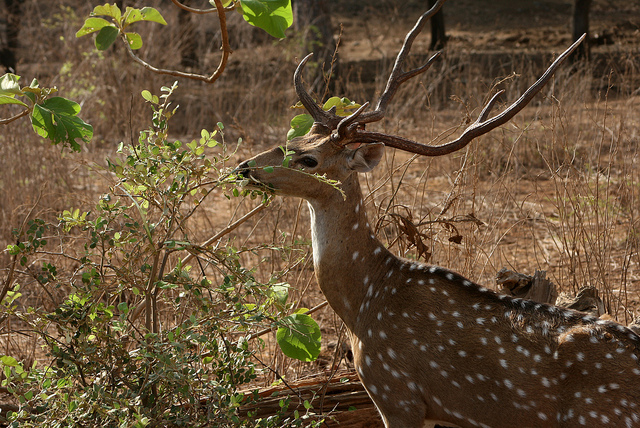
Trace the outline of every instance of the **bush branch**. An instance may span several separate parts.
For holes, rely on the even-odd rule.
[[[20,113],[14,116],[4,119],[0,119],[0,125],[5,125],[18,119],[29,114],[31,110],[27,108]]]
[[[207,9],[199,9],[190,7],[185,5],[181,3],[177,0],[171,0],[176,6],[184,10],[192,13],[199,14],[217,13],[219,9],[217,3],[216,6],[218,7]],[[236,8],[238,3],[234,0],[230,5],[221,9],[225,12],[231,11]]]

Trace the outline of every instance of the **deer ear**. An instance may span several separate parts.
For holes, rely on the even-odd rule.
[[[350,154],[347,162],[350,169],[360,173],[369,172],[378,165],[384,153],[385,144],[379,143],[370,143],[368,144],[363,144]]]

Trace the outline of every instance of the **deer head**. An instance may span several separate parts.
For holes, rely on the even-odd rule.
[[[445,0],[440,0],[430,10],[423,14],[406,37],[398,55],[384,91],[378,100],[375,110],[367,112],[368,101],[350,116],[345,118],[336,115],[334,110],[324,111],[311,97],[302,84],[302,71],[311,54],[304,58],[298,66],[294,75],[294,87],[300,101],[314,120],[314,125],[307,135],[293,139],[284,148],[276,148],[261,154],[239,165],[241,174],[250,179],[253,186],[267,186],[279,194],[313,200],[323,199],[328,189],[322,189],[323,183],[303,174],[296,174],[296,170],[321,175],[343,183],[355,173],[371,171],[379,162],[386,146],[425,156],[442,156],[462,149],[474,139],[506,123],[525,107],[550,79],[558,67],[577,47],[584,39],[584,35],[557,58],[540,78],[524,92],[521,97],[500,113],[488,118],[499,97],[505,91],[498,91],[489,101],[474,122],[465,129],[457,139],[442,145],[423,144],[400,136],[366,130],[366,124],[379,121],[385,117],[387,107],[401,84],[410,79],[425,72],[441,54],[436,52],[423,66],[403,72],[403,65],[414,40],[431,16],[437,12]],[[283,162],[288,155],[288,162]]]

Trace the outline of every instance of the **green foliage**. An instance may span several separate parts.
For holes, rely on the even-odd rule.
[[[144,7],[140,9],[129,7],[128,6],[123,14],[117,5],[104,4],[100,6],[96,6],[92,12],[90,17],[86,19],[84,25],[76,34],[77,38],[96,32],[95,45],[98,50],[106,50],[112,45],[121,33],[131,49],[136,50],[142,48],[142,38],[137,32],[126,31],[130,25],[141,21],[154,22],[164,25],[168,25],[159,11],[151,7]],[[101,16],[108,17],[110,21],[99,17]]]
[[[264,30],[272,36],[278,38],[285,38],[285,30],[291,26],[293,22],[293,16],[291,4],[291,0],[241,0],[241,12],[244,18],[249,24],[260,28]]]
[[[50,139],[54,144],[63,143],[68,143],[72,150],[79,152],[81,149],[80,145],[75,141],[78,139],[85,142],[89,142],[93,135],[93,128],[77,116],[81,109],[79,104],[61,97],[51,97],[39,104],[35,104],[33,110],[31,118],[34,131],[42,137]]]
[[[76,34],[77,38],[97,32],[95,40],[95,45],[98,50],[107,50],[115,41],[119,35],[123,36],[131,49],[136,50],[142,48],[142,38],[138,33],[129,31],[129,26],[140,21],[152,22],[167,25],[166,21],[157,9],[150,7],[137,8],[127,7],[124,14],[116,4],[107,4],[95,7],[90,17],[86,19],[84,24]],[[279,38],[285,38],[285,30],[293,24],[293,18],[291,0],[242,0],[239,10],[246,22],[262,29],[274,37]],[[231,2],[225,1],[225,6]]]
[[[279,345],[285,355],[303,361],[314,361],[318,356],[320,352],[320,346],[321,334],[319,326],[309,315],[298,313],[285,317],[280,321],[281,327],[278,328],[276,337]]]
[[[27,105],[21,101],[15,98],[16,95],[25,95],[20,88],[18,81],[21,77],[14,74],[7,73],[0,78],[0,104],[16,104],[21,105],[27,107]]]
[[[301,114],[296,116],[291,120],[290,125],[291,127],[287,134],[287,141],[297,137],[305,135],[309,132],[314,122],[313,118],[308,114]]]
[[[344,97],[331,97],[326,101],[322,107],[326,111],[334,109],[334,111],[338,116],[345,117],[350,115],[353,111],[358,109],[361,105]],[[287,140],[290,140],[296,137],[306,135],[310,130],[314,122],[313,118],[307,114],[301,114],[296,116],[292,119],[290,124],[291,128],[287,134]],[[303,107],[300,103],[295,107]]]
[[[49,361],[28,366],[11,355],[0,356],[3,373],[2,385],[15,400],[18,409],[7,413],[10,427],[71,426],[170,426],[263,427],[318,426],[323,422],[308,402],[291,410],[289,398],[282,397],[280,413],[260,420],[240,409],[261,399],[254,389],[262,368],[256,364],[257,354],[265,349],[259,334],[278,329],[278,341],[286,354],[309,362],[317,357],[321,345],[318,325],[306,314],[290,314],[289,285],[283,281],[283,273],[274,272],[267,280],[259,280],[252,269],[242,266],[243,253],[254,249],[239,248],[220,240],[214,244],[200,244],[202,225],[192,224],[193,214],[215,190],[228,198],[242,194],[269,200],[269,193],[238,191],[238,178],[226,167],[230,154],[221,122],[212,130],[201,130],[200,137],[186,143],[169,137],[169,124],[177,109],[170,100],[177,87],[176,83],[156,95],[144,90],[141,95],[153,112],[151,126],[130,144],[120,143],[116,157],[107,160],[106,174],[115,180],[109,191],[102,195],[90,212],[75,208],[63,210],[55,223],[33,218],[14,233],[16,242],[7,248],[22,276],[31,277],[51,296],[51,304],[28,308],[29,296],[23,296],[19,282],[11,280],[0,303],[4,316],[12,316],[40,337]],[[35,133],[79,152],[81,141],[90,142],[94,129],[79,118],[80,104],[55,95],[58,89],[40,87],[35,79],[26,87],[19,86],[19,75],[7,74],[0,78],[0,104],[20,106],[30,116]],[[104,52],[119,38],[133,50],[142,48],[143,40],[133,26],[142,21],[167,25],[159,10],[149,7],[120,9],[116,4],[97,5],[75,36],[95,35],[95,48]],[[247,0],[233,4],[246,21],[281,39],[292,22],[291,0]],[[286,253],[288,258],[305,257],[289,248],[268,247],[271,251]],[[291,158],[285,149],[285,168]]]
[[[9,246],[8,251],[29,269],[40,284],[48,284],[65,295],[54,308],[26,308],[17,302],[22,299],[18,284],[8,291],[2,303],[4,309],[42,337],[50,363],[25,367],[12,356],[0,356],[4,377],[2,384],[18,403],[18,410],[8,414],[11,427],[70,426],[194,426],[243,427],[317,426],[321,423],[308,405],[289,416],[289,400],[283,397],[281,413],[256,421],[251,413],[241,413],[240,408],[261,398],[251,391],[259,372],[254,355],[264,347],[256,333],[276,327],[287,328],[284,348],[297,348],[294,357],[308,361],[318,356],[320,336],[317,326],[306,314],[286,315],[292,306],[288,301],[290,287],[276,274],[265,283],[258,281],[252,271],[241,266],[242,250],[227,244],[219,248],[197,244],[189,220],[213,190],[224,192],[236,186],[236,177],[225,168],[229,155],[221,123],[213,131],[202,130],[200,137],[187,143],[169,139],[169,123],[177,108],[169,101],[176,84],[155,95],[145,90],[142,95],[152,109],[152,125],[132,144],[120,143],[118,158],[108,160],[108,171],[117,181],[89,213],[76,208],[64,210],[55,224],[35,219],[15,234],[17,243]],[[52,260],[39,263],[41,254],[50,254],[52,236],[60,236],[56,249],[72,235],[84,243],[70,270]]]
[[[60,144],[78,152],[82,150],[78,141],[89,143],[93,136],[93,127],[82,120],[78,115],[81,109],[79,104],[59,96],[50,96],[58,91],[54,88],[43,88],[39,86],[38,82],[35,78],[29,86],[19,87],[20,76],[8,73],[0,77],[0,104],[15,104],[25,107],[30,116],[34,131],[43,138],[48,138],[54,144]],[[17,99],[16,96],[24,97],[24,101]]]

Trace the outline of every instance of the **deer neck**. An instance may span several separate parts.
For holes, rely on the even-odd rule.
[[[343,320],[352,332],[361,315],[366,312],[365,303],[375,290],[376,285],[388,269],[386,261],[392,256],[372,232],[367,219],[357,175],[353,173],[343,184],[342,188],[345,193],[346,199],[337,191],[332,198],[308,201],[311,217],[313,255],[315,272],[319,285],[332,308]]]

